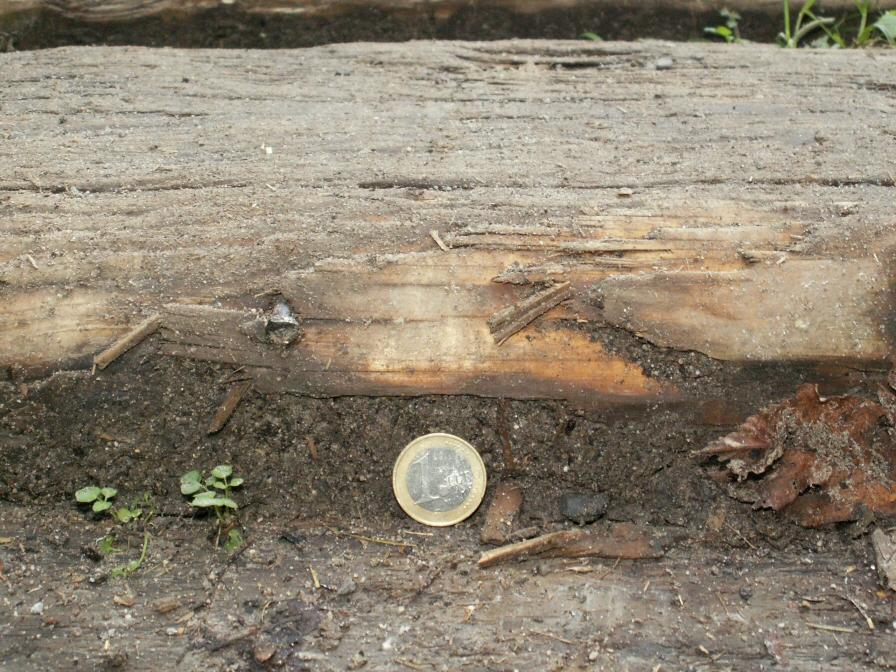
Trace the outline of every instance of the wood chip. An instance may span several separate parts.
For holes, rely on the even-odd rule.
[[[571,286],[569,282],[563,282],[536,293],[519,302],[500,310],[489,319],[488,323],[496,344],[500,345],[540,316],[571,296]]]
[[[143,321],[126,334],[120,338],[94,358],[94,365],[100,369],[105,368],[123,354],[141,342],[156,331],[162,322],[159,314],[154,314]]]
[[[855,634],[855,630],[845,627],[813,623],[806,623],[807,627],[814,629],[827,631],[832,632],[844,633],[849,634]]]
[[[450,251],[450,249],[445,243],[440,236],[437,230],[431,230],[430,235],[439,247],[442,250],[446,252]]]
[[[182,602],[181,598],[172,596],[173,597],[167,597],[161,598],[155,601],[152,606],[155,611],[159,614],[166,614],[175,610],[181,606]]]
[[[227,423],[242,399],[251,388],[253,384],[251,380],[238,382],[231,387],[215,414],[206,433],[213,434],[219,432]]]
[[[517,516],[521,508],[523,500],[522,491],[518,485],[507,483],[501,483],[496,488],[485,516],[485,521],[480,533],[480,541],[484,544],[500,545],[507,542]]]
[[[875,552],[877,569],[881,582],[896,592],[896,533],[887,534],[882,530],[878,528],[872,534],[872,544]]]

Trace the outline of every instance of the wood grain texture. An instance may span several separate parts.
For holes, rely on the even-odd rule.
[[[224,52],[97,48],[1,55],[0,103],[10,124],[0,139],[0,361],[8,377],[83,362],[148,314],[172,303],[212,306],[204,309],[167,307],[162,330],[164,352],[257,367],[259,389],[288,389],[320,395],[438,392],[557,398],[656,399],[676,394],[669,382],[652,378],[621,354],[607,354],[589,330],[620,327],[662,347],[695,350],[729,361],[885,361],[893,348],[894,180],[891,156],[896,56],[888,52],[789,52],[761,46],[725,47],[650,42],[596,44],[518,41],[501,43],[351,44],[291,52]],[[488,331],[487,317],[531,294],[538,283],[570,281],[574,299],[547,312],[498,349]],[[285,299],[301,321],[302,338],[287,350],[252,341],[238,327],[252,312],[267,309],[272,291]],[[835,84],[850,95],[851,105],[817,92]],[[437,229],[450,251],[435,248],[429,231]],[[674,60],[669,71],[654,67],[664,55]]]

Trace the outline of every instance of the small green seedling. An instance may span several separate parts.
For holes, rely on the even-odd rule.
[[[136,559],[131,561],[112,570],[109,575],[113,578],[118,578],[130,576],[140,569],[146,558],[151,535],[147,532],[144,532],[144,537],[142,549],[140,556]]]
[[[97,549],[102,556],[114,554],[117,550],[115,545],[116,541],[116,538],[114,534],[108,534],[100,539],[97,543]]]
[[[816,30],[823,29],[833,39],[834,32],[828,28],[836,22],[834,18],[816,16],[812,11],[818,0],[806,0],[797,14],[795,21],[791,25],[791,9],[790,0],[784,0],[784,31],[777,36],[782,47],[789,48],[797,48],[802,41]]]
[[[91,504],[92,511],[96,513],[108,512],[118,523],[127,524],[139,518],[143,514],[143,510],[136,506],[122,506],[112,510],[112,501],[118,494],[117,489],[110,487],[89,486],[80,489],[75,494],[76,501],[85,504]]]
[[[211,471],[210,475],[204,478],[199,470],[193,470],[181,476],[180,485],[181,492],[186,496],[192,496],[191,507],[203,509],[212,509],[215,513],[218,523],[218,535],[219,539],[225,525],[230,522],[238,506],[236,502],[232,497],[232,490],[243,484],[244,478],[233,476],[233,468],[229,465],[218,465]],[[238,547],[244,543],[241,534],[236,530],[231,528],[224,548]]]
[[[229,531],[224,544],[225,551],[232,552],[242,547],[246,543],[245,539],[239,529],[234,528]]]
[[[728,43],[740,43],[742,40],[739,31],[739,23],[741,19],[741,15],[737,12],[726,9],[721,9],[719,13],[724,22],[723,24],[704,28],[704,33],[713,37],[721,38]]]
[[[896,10],[890,10],[880,16],[880,18],[872,25],[872,29],[880,33],[891,47],[896,47]]]
[[[232,477],[233,471],[231,465],[218,465],[212,470],[210,475],[203,480],[201,471],[195,470],[188,472],[182,476],[180,485],[182,494],[193,497],[191,506],[202,508],[213,508],[219,513],[226,509],[236,510],[238,507],[236,503],[231,497],[231,490],[243,484],[244,479],[239,477]]]
[[[90,486],[79,489],[75,494],[76,501],[85,504],[90,504],[93,511],[97,513],[108,512],[114,520],[124,526],[143,517],[144,537],[142,551],[139,558],[114,569],[109,573],[112,578],[129,576],[139,570],[146,558],[151,535],[146,528],[154,514],[151,496],[145,492],[141,503],[147,509],[144,515],[144,509],[137,505],[123,506],[113,509],[112,501],[118,494],[117,489],[109,487]],[[97,549],[104,557],[117,552],[116,543],[116,535],[111,532],[97,542]]]
[[[603,41],[602,37],[595,33],[590,31],[586,31],[580,35],[580,39],[597,42]]]
[[[80,503],[92,504],[92,510],[97,513],[105,511],[111,508],[112,504],[111,500],[116,497],[118,492],[115,488],[94,486],[89,486],[79,489],[75,494],[76,501]]]

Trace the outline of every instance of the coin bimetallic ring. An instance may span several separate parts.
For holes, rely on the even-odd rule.
[[[485,494],[487,479],[485,466],[479,454],[471,444],[454,435],[442,433],[434,433],[417,438],[405,447],[396,460],[393,471],[393,490],[400,507],[414,520],[430,526],[448,526],[456,524],[467,518],[478,508]]]

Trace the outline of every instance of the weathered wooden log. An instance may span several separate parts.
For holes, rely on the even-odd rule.
[[[11,48],[25,49],[77,44],[103,44],[165,46],[295,47],[317,45],[330,42],[423,39],[491,39],[521,37],[573,39],[585,31],[597,32],[605,39],[632,39],[649,37],[688,39],[701,36],[704,26],[720,23],[719,9],[734,9],[743,15],[741,29],[748,39],[772,41],[783,26],[781,0],[613,0],[118,0],[112,3],[94,0],[0,0],[0,29]],[[824,0],[820,11],[839,17],[856,11],[852,0]],[[875,4],[881,8],[896,7],[896,0],[882,0]]]
[[[696,351],[722,361],[827,364],[884,369],[893,351],[896,229],[892,206],[895,178],[889,152],[896,56],[889,52],[786,52],[770,47],[603,43],[511,42],[482,44],[343,45],[297,52],[234,52],[77,49],[3,55],[0,98],[10,129],[0,139],[0,363],[9,378],[83,364],[150,312],[162,310],[161,352],[245,367],[258,389],[319,395],[461,393],[598,403],[682,398],[676,382],[649,371],[629,352],[606,348],[601,335],[624,332],[640,347]],[[537,316],[499,347],[489,329],[489,318],[550,285],[570,282],[570,299]],[[298,338],[276,343],[250,325],[279,302],[287,304],[299,321]],[[835,85],[849,94],[851,104],[817,93]],[[437,230],[447,250],[436,245],[430,231]]]

